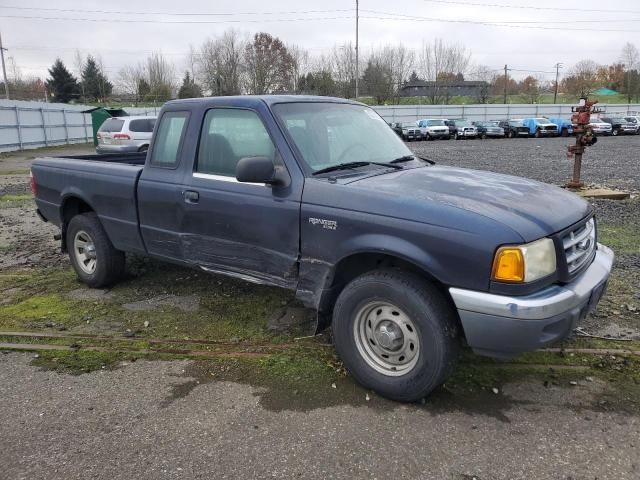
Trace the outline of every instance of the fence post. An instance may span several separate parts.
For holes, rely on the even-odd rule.
[[[15,108],[16,122],[16,124],[18,139],[20,150],[24,149],[23,148],[22,134],[21,127],[19,111],[19,109],[17,105],[13,108]]]
[[[68,125],[66,111],[63,107],[62,111],[63,117],[63,121],[65,132],[65,144],[69,144],[69,136]]]
[[[89,115],[90,114],[82,113],[83,121],[83,128],[85,136],[86,142],[87,143],[89,143],[89,136],[87,132],[87,115]],[[92,127],[92,122],[91,125]]]
[[[46,125],[44,113],[44,109],[42,107],[38,109],[40,110],[40,111],[43,128],[44,138],[45,146],[48,146],[48,137],[46,129]]]

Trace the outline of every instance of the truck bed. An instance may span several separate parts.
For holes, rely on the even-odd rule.
[[[31,170],[36,188],[36,202],[40,216],[59,227],[62,223],[65,209],[74,208],[69,202],[80,202],[96,212],[115,247],[127,251],[144,251],[138,228],[138,213],[136,199],[137,184],[142,171],[146,154],[106,154],[82,155],[62,157],[46,157],[34,159]]]

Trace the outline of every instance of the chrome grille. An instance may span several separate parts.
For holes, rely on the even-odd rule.
[[[566,262],[569,275],[573,274],[582,268],[588,262],[596,248],[596,235],[595,220],[592,218],[585,223],[567,234],[562,239]]]

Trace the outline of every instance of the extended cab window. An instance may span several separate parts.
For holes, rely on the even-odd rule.
[[[275,160],[275,147],[265,127],[256,113],[250,110],[218,108],[209,110],[205,117],[200,142],[196,171],[202,173],[235,177],[236,165],[241,158],[247,157],[262,156]]]
[[[150,161],[152,165],[168,168],[174,168],[178,162],[178,155],[188,118],[188,112],[167,112],[162,116],[152,150],[151,159]]]

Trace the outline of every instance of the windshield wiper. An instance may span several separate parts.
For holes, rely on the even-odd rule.
[[[396,165],[392,163],[388,163],[368,161],[355,161],[353,162],[348,162],[335,165],[331,166],[315,171],[312,175],[317,175],[334,171],[348,169],[352,169],[364,166],[370,165],[374,165],[393,168],[396,169],[402,169],[401,165]]]
[[[395,164],[410,161],[416,159],[416,158],[424,161],[432,165],[435,165],[435,161],[420,156],[414,155],[404,155],[406,156],[402,156],[395,159],[390,162],[391,164]]]

